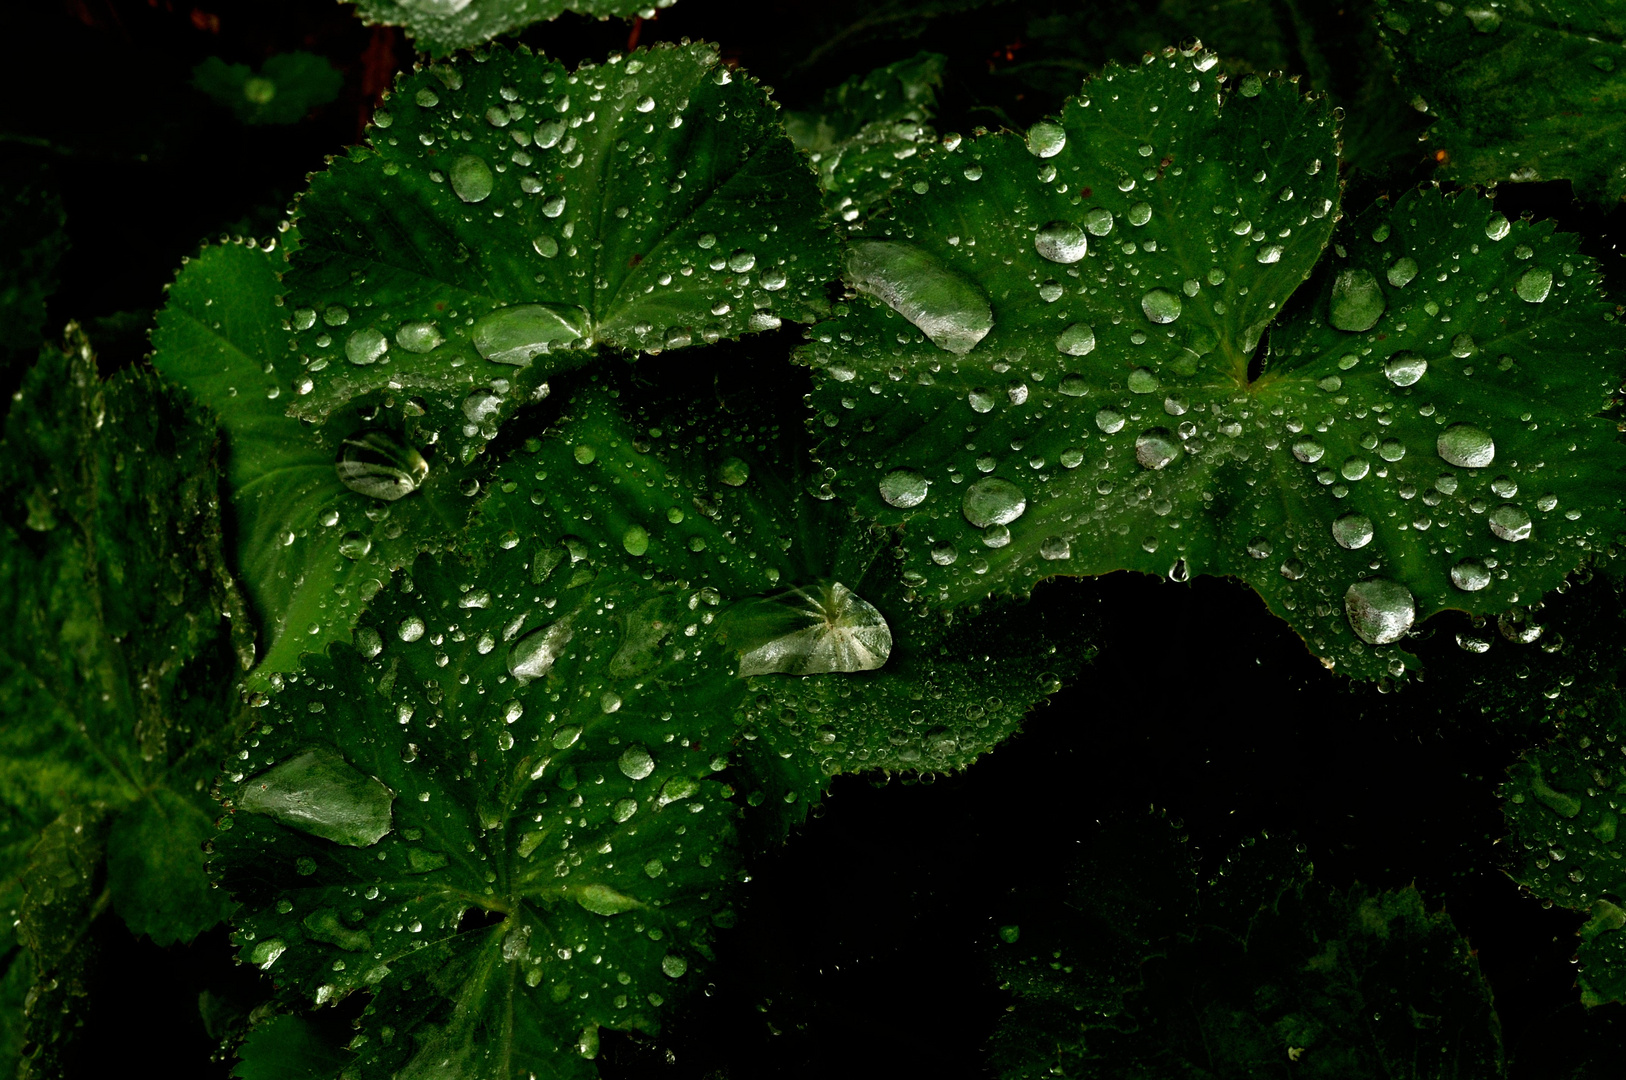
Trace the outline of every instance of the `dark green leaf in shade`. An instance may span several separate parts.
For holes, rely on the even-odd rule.
[[[336,99],[343,83],[342,75],[325,59],[305,51],[272,55],[266,60],[257,74],[244,64],[229,64],[218,57],[209,57],[194,69],[192,84],[219,104],[231,110],[240,122],[251,125],[298,123],[313,109]]]
[[[257,1025],[249,1034],[238,1051],[239,1059],[231,1075],[241,1080],[333,1080],[352,1060],[354,1056],[324,1039],[316,1024],[300,1016],[283,1014],[275,1016]]]
[[[1578,195],[1614,203],[1626,193],[1626,126],[1621,110],[1626,94],[1626,11],[1611,0],[1530,0],[1513,5],[1478,1],[1454,5],[1411,0],[1381,0],[1383,36],[1397,59],[1402,89],[1416,95],[1414,103],[1435,118],[1430,134],[1444,177],[1466,183],[1571,179]]]
[[[101,871],[109,823],[103,809],[81,806],[70,809],[46,827],[30,857],[23,881],[25,887],[18,927],[18,936],[31,955],[36,978],[26,997],[23,1045],[18,1073],[20,1080],[72,1075],[76,1036],[82,1026],[90,969],[96,948],[89,929],[108,901]]]
[[[1224,1077],[1282,1075],[1343,1080],[1476,1080],[1504,1075],[1498,1023],[1475,956],[1445,913],[1429,913],[1416,889],[1385,892],[1328,889],[1310,881],[1309,865],[1276,839],[1243,848],[1200,893],[1191,877],[1191,862],[1150,823],[1127,834],[1103,839],[1083,867],[1068,902],[1006,929],[995,949],[995,965],[1016,1003],[993,1041],[993,1066],[1003,1078]]]
[[[828,92],[818,110],[786,114],[786,130],[797,147],[808,152],[816,168],[828,211],[842,222],[852,223],[879,208],[886,198],[912,176],[912,168],[921,153],[929,152],[937,136],[930,126],[947,58],[940,54],[923,52],[908,60],[900,61],[853,78]]]
[[[424,555],[371,600],[355,642],[307,659],[266,701],[242,760],[221,784],[229,813],[215,842],[214,870],[245,906],[235,924],[240,957],[269,971],[293,999],[320,1005],[364,989],[374,994],[354,1049],[360,1076],[588,1076],[600,1027],[653,1031],[670,1001],[697,980],[691,968],[709,958],[713,921],[726,921],[729,892],[737,877],[732,808],[722,779],[733,724],[726,703],[736,683],[702,623],[709,608],[696,591],[667,591],[607,569],[581,579],[561,573],[537,583],[498,560],[485,567]],[[641,617],[668,595],[696,632],[653,642],[641,634]],[[330,839],[333,820],[375,819],[381,791],[389,802],[390,830]],[[264,791],[301,785],[307,796],[304,818],[265,813]],[[320,785],[289,779],[288,765],[315,754],[329,773],[356,781]]]
[[[670,7],[675,0],[344,0],[355,5],[364,23],[403,26],[419,49],[434,56],[444,56],[459,49],[471,47],[538,22],[552,20],[569,11],[601,19],[654,15],[656,10]]]
[[[13,942],[0,957],[0,1068],[9,1076],[16,1076],[26,1040],[26,1002],[28,993],[34,982],[33,955],[25,948]],[[17,916],[13,909],[5,912],[9,924]]]
[[[475,451],[485,442],[478,425],[487,425],[536,393],[498,378],[457,403],[387,392],[335,414],[320,427],[286,416],[286,403],[301,387],[272,254],[244,245],[206,248],[186,264],[170,289],[153,334],[154,366],[218,416],[225,435],[227,476],[237,535],[236,564],[263,633],[260,675],[292,668],[303,650],[318,650],[329,641],[348,640],[359,608],[393,571],[420,551],[443,543],[466,519],[484,462]],[[416,453],[428,469],[417,490],[393,499],[375,498],[368,491],[400,492],[401,472],[364,468],[387,458],[378,448],[393,446],[403,461]],[[337,466],[348,455],[356,466],[351,485],[341,479]],[[475,425],[474,442],[460,435],[464,424]]]
[[[1626,713],[1617,694],[1608,694],[1589,708],[1571,709],[1560,734],[1511,767],[1501,795],[1516,858],[1512,876],[1541,899],[1591,915],[1580,931],[1579,976],[1582,1002],[1590,1006],[1626,1000],[1626,876],[1619,849],[1626,835],[1619,835],[1621,798],[1626,795],[1626,768],[1621,767],[1621,738],[1626,732]]]
[[[290,414],[320,420],[357,395],[386,389],[459,401],[495,380],[537,383],[550,374],[585,363],[604,348],[657,352],[810,320],[827,310],[824,287],[838,275],[833,235],[819,213],[816,181],[780,126],[776,107],[754,80],[723,65],[710,45],[643,50],[574,72],[525,50],[495,49],[403,77],[375,118],[370,141],[316,176],[295,210],[300,237],[285,277],[297,346]]]
[[[0,632],[0,806],[4,806],[4,861],[14,868],[28,837],[75,806],[104,805],[124,846],[107,878],[113,903],[135,930],[163,943],[190,939],[225,916],[228,901],[203,878],[200,843],[215,812],[205,791],[225,751],[235,709],[229,685],[252,646],[240,600],[223,565],[212,425],[149,372],[131,369],[102,384],[87,342],[72,330],[65,348],[46,348],[13,402],[2,449],[11,467],[0,491],[0,608],[8,613]]]
[[[929,194],[901,197],[852,244],[848,277],[861,296],[813,332],[802,357],[816,369],[815,423],[838,490],[881,524],[906,526],[904,574],[930,604],[954,607],[1052,575],[1129,568],[1180,579],[1203,572],[1237,576],[1252,585],[1326,663],[1360,678],[1405,671],[1400,642],[1413,623],[1442,608],[1497,612],[1551,589],[1619,528],[1621,451],[1606,409],[1621,335],[1573,236],[1498,215],[1484,198],[1424,191],[1373,206],[1332,237],[1334,130],[1325,110],[1282,81],[1249,77],[1223,96],[1209,54],[1166,51],[1136,69],[1108,68],[1062,114],[1028,134],[979,137],[928,163]]]
[[[46,317],[46,301],[56,288],[57,268],[68,246],[63,206],[50,181],[50,174],[36,165],[15,161],[0,169],[0,250],[8,254],[0,271],[0,372],[9,376],[32,362],[43,340]]]

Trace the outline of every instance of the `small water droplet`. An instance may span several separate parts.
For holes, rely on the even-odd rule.
[[[1152,219],[1153,211],[1149,204],[1144,201],[1131,206],[1127,212],[1126,217],[1133,226],[1144,226]]]
[[[1166,428],[1157,427],[1146,430],[1137,436],[1135,445],[1137,462],[1144,468],[1150,470],[1162,470],[1180,454],[1180,444],[1176,436]]]
[[[732,487],[742,487],[750,477],[750,465],[742,459],[737,457],[729,457],[718,468],[718,478],[723,484]]]
[[[396,331],[395,338],[397,345],[408,352],[416,354],[427,354],[444,342],[443,336],[436,323],[425,321],[414,321],[402,324]]]
[[[1070,222],[1057,220],[1049,222],[1039,229],[1034,238],[1035,250],[1044,258],[1055,263],[1066,265],[1080,262],[1087,255],[1087,235],[1081,227]]]
[[[509,672],[523,684],[547,675],[573,635],[569,619],[561,620],[533,630],[514,641],[510,647],[507,660]]]
[[[1291,447],[1291,451],[1296,458],[1302,462],[1313,464],[1321,459],[1325,452],[1325,448],[1314,439],[1307,436],[1295,441]]]
[[[1488,586],[1492,580],[1490,571],[1481,560],[1470,558],[1466,558],[1453,565],[1450,571],[1450,576],[1453,584],[1457,589],[1467,592],[1473,592],[1481,590]]]
[[[354,560],[358,560],[364,557],[372,550],[372,540],[361,532],[349,531],[341,538],[338,544],[338,552],[345,557]]]
[[[539,256],[550,259],[556,257],[560,249],[559,243],[553,236],[546,234],[539,234],[532,239],[533,248]]]
[[[1418,275],[1419,268],[1417,262],[1409,256],[1397,259],[1387,270],[1386,277],[1392,287],[1403,288]]]
[[[1056,346],[1059,352],[1072,356],[1084,356],[1093,351],[1096,345],[1096,340],[1092,326],[1084,323],[1074,323],[1065,329],[1056,339]]]
[[[905,467],[892,470],[878,483],[881,496],[886,503],[896,508],[905,509],[917,506],[926,499],[928,492],[928,484],[926,478],[919,470]]]
[[[1257,74],[1249,73],[1242,78],[1238,91],[1243,98],[1255,98],[1262,92],[1262,80]]]
[[[1180,317],[1183,302],[1179,294],[1162,288],[1155,288],[1142,295],[1141,304],[1143,312],[1148,320],[1157,324],[1166,324],[1174,322]]]
[[[1102,408],[1095,414],[1095,424],[1103,433],[1114,434],[1121,430],[1125,424],[1125,420],[1122,414],[1114,410]]]
[[[1504,503],[1491,510],[1487,515],[1487,521],[1493,534],[1504,541],[1515,542],[1528,539],[1532,531],[1532,519],[1528,512],[1516,504]]]
[[[1400,639],[1411,627],[1415,618],[1415,602],[1412,593],[1403,585],[1387,579],[1374,578],[1352,584],[1346,593],[1345,608],[1350,624],[1356,635],[1369,644],[1388,644]]]
[[[1545,301],[1550,293],[1553,281],[1552,271],[1544,267],[1531,266],[1520,278],[1515,287],[1516,294],[1523,300],[1530,303],[1540,303]]]
[[[641,525],[631,525],[622,533],[622,542],[624,550],[631,556],[640,557],[646,554],[650,545],[650,538],[648,532]]]
[[[994,477],[984,477],[968,486],[962,501],[962,512],[967,521],[979,528],[1007,524],[1020,518],[1027,508],[1026,496],[1017,486],[1008,481]]]
[[[360,366],[371,365],[383,357],[388,347],[387,341],[382,333],[372,326],[353,331],[348,337],[346,343],[346,356],[350,363]]]
[[[1096,207],[1086,212],[1083,217],[1084,226],[1091,235],[1102,236],[1109,235],[1113,227],[1113,216],[1107,209]]]
[[[1374,533],[1373,523],[1369,517],[1358,513],[1348,513],[1336,518],[1331,525],[1331,531],[1334,539],[1342,547],[1349,550],[1356,550],[1366,546],[1373,539]]]
[[[1069,540],[1065,537],[1054,536],[1046,538],[1041,544],[1040,549],[1041,558],[1048,561],[1060,561],[1070,558],[1071,553]]]
[[[1384,362],[1383,371],[1390,382],[1397,386],[1410,386],[1416,384],[1426,373],[1428,366],[1427,360],[1416,352],[1402,350],[1393,354]]]
[[[1503,239],[1509,234],[1511,226],[1508,218],[1499,212],[1492,215],[1485,226],[1485,236],[1494,241],[1499,241]]]
[[[1247,542],[1246,548],[1248,555],[1257,560],[1264,560],[1269,558],[1273,551],[1273,546],[1269,539],[1263,536],[1256,536]]]
[[[1059,124],[1048,120],[1041,120],[1030,127],[1027,134],[1027,147],[1030,153],[1039,158],[1050,158],[1060,153],[1065,147],[1067,138],[1065,129]]]

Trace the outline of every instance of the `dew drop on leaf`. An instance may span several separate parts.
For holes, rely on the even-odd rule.
[[[905,509],[917,506],[925,500],[928,492],[926,477],[918,470],[911,468],[897,468],[888,473],[879,483],[879,489],[882,499],[893,507]]]
[[[392,432],[380,429],[360,432],[343,440],[335,465],[338,478],[349,489],[380,501],[395,501],[416,491],[428,476],[429,465],[419,452]]]
[[[1330,322],[1337,329],[1350,332],[1364,332],[1376,324],[1385,310],[1386,302],[1380,285],[1369,271],[1357,268],[1348,268],[1338,273],[1332,286],[1329,309]]]
[[[1084,229],[1072,222],[1057,220],[1045,224],[1037,231],[1034,241],[1035,250],[1044,258],[1057,264],[1068,265],[1081,261],[1087,254],[1087,235]]]
[[[1143,312],[1148,320],[1157,324],[1166,324],[1174,322],[1180,317],[1183,303],[1179,294],[1162,288],[1155,288],[1142,295],[1141,304]]]
[[[478,203],[487,198],[493,190],[493,174],[485,161],[473,155],[462,155],[455,160],[450,169],[450,181],[454,192],[465,203]]]
[[[1081,323],[1074,323],[1065,329],[1056,339],[1056,346],[1059,352],[1071,356],[1084,356],[1093,351],[1096,345],[1096,340],[1092,325]]]
[[[734,625],[730,638],[740,650],[740,677],[768,674],[808,675],[835,672],[855,672],[879,669],[890,655],[893,641],[889,625],[878,610],[838,581],[819,586],[793,589],[773,596],[743,603],[730,616]]]
[[[383,357],[388,347],[388,342],[380,331],[372,327],[368,327],[351,332],[346,341],[346,356],[349,362],[358,366],[364,366],[374,364]]]
[[[1485,236],[1494,241],[1498,241],[1506,237],[1510,231],[1510,222],[1504,214],[1498,212],[1492,215],[1485,226]]]
[[[1504,503],[1491,510],[1487,515],[1487,521],[1493,534],[1502,540],[1512,542],[1521,541],[1529,538],[1532,530],[1532,519],[1528,512],[1516,504]]]
[[[1006,480],[994,477],[984,477],[971,484],[966,490],[962,503],[962,512],[967,521],[977,528],[1008,524],[1020,518],[1027,508],[1026,496],[1016,485]]]
[[[303,752],[247,780],[240,788],[235,802],[239,810],[268,816],[282,823],[342,845],[362,847],[377,843],[391,828],[393,793],[379,780],[356,769],[337,752],[321,747]]]
[[[1548,298],[1553,282],[1553,275],[1550,269],[1538,266],[1529,268],[1520,278],[1515,287],[1516,294],[1523,300],[1530,303],[1542,303]]]
[[[850,246],[845,267],[855,289],[879,299],[921,330],[936,346],[959,356],[969,352],[993,328],[994,318],[986,297],[975,283],[938,263],[930,254],[913,245],[882,241],[863,241]]]
[[[1369,544],[1374,535],[1373,523],[1370,518],[1362,514],[1352,512],[1340,516],[1331,523],[1331,530],[1334,540],[1342,547],[1349,550],[1357,550]]]
[[[1046,120],[1041,120],[1030,127],[1027,134],[1027,149],[1035,156],[1041,158],[1052,158],[1063,150],[1067,142],[1066,130],[1059,124]]]
[[[404,323],[396,329],[395,340],[397,345],[408,352],[416,354],[427,354],[444,342],[443,335],[435,323],[426,321],[413,321]]]
[[[1100,236],[1108,235],[1113,227],[1113,216],[1107,209],[1096,207],[1086,212],[1083,217],[1084,226],[1091,235]]]
[[[1408,256],[1397,259],[1388,269],[1386,276],[1392,287],[1402,288],[1415,278],[1419,269],[1417,262],[1412,258]]]
[[[1446,428],[1437,438],[1437,452],[1440,458],[1453,465],[1464,468],[1482,468],[1491,464],[1495,457],[1495,444],[1490,434],[1477,426],[1465,423],[1456,423]]]
[[[548,674],[572,637],[572,629],[568,619],[561,620],[533,630],[514,641],[510,647],[508,657],[508,671],[523,685]]]
[[[1137,436],[1135,445],[1136,459],[1140,466],[1149,470],[1162,470],[1180,454],[1180,444],[1176,436],[1166,428],[1156,427],[1146,430]]]
[[[1392,354],[1384,363],[1383,370],[1387,379],[1396,386],[1410,386],[1416,384],[1426,373],[1428,366],[1427,360],[1415,352],[1404,350]]]
[[[484,359],[506,364],[524,365],[537,356],[549,352],[553,346],[575,341],[585,334],[588,323],[588,313],[579,307],[549,304],[519,304],[504,307],[482,317],[472,327],[472,340],[475,348]]]
[[[1388,644],[1401,638],[1411,627],[1415,618],[1415,603],[1412,593],[1403,585],[1388,579],[1374,578],[1352,584],[1345,595],[1345,610],[1351,626],[1357,636],[1369,644]]]
[[[1482,590],[1491,583],[1491,572],[1481,560],[1466,557],[1453,565],[1450,570],[1451,581],[1456,588],[1462,591],[1471,592]]]
[[[655,770],[655,763],[652,756],[647,749],[639,745],[634,745],[623,752],[618,760],[618,767],[623,774],[632,780],[640,780],[649,776]]]

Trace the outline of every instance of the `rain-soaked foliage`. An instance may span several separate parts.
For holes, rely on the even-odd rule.
[[[1295,2],[890,0],[756,7],[701,0],[328,0],[207,6],[100,0],[30,13],[42,106],[0,123],[0,361],[9,395],[0,504],[0,1068],[28,1078],[101,1075],[142,1054],[172,1076],[373,1080],[914,1074],[1015,1077],[1595,1078],[1626,1071],[1626,725],[1620,692],[1626,499],[1618,198],[1626,187],[1616,65],[1626,72],[1626,10],[1581,0]]]

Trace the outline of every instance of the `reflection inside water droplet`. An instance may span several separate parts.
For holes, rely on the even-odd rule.
[[[1399,386],[1410,386],[1416,384],[1426,373],[1428,366],[1427,360],[1415,352],[1407,351],[1400,351],[1391,355],[1384,363],[1383,370],[1386,377],[1393,384]]]
[[[1180,317],[1183,303],[1179,294],[1162,288],[1155,288],[1145,293],[1141,300],[1141,307],[1147,319],[1156,324],[1166,324],[1174,322]]]
[[[1482,590],[1491,583],[1491,573],[1484,563],[1477,559],[1468,558],[1460,561],[1451,567],[1450,574],[1453,585],[1459,590],[1470,592]]]
[[[1532,518],[1523,508],[1511,503],[1504,503],[1491,510],[1487,515],[1487,521],[1493,534],[1504,541],[1516,542],[1528,539],[1532,531]]]
[[[582,308],[566,305],[536,304],[518,304],[498,309],[480,318],[472,328],[472,342],[481,356],[494,362],[516,365],[525,365],[535,357],[549,352],[554,346],[566,344],[584,337],[589,322],[588,313]]]
[[[1141,467],[1150,470],[1162,470],[1180,454],[1180,443],[1173,433],[1161,426],[1146,430],[1137,436],[1135,445],[1137,461]]]

